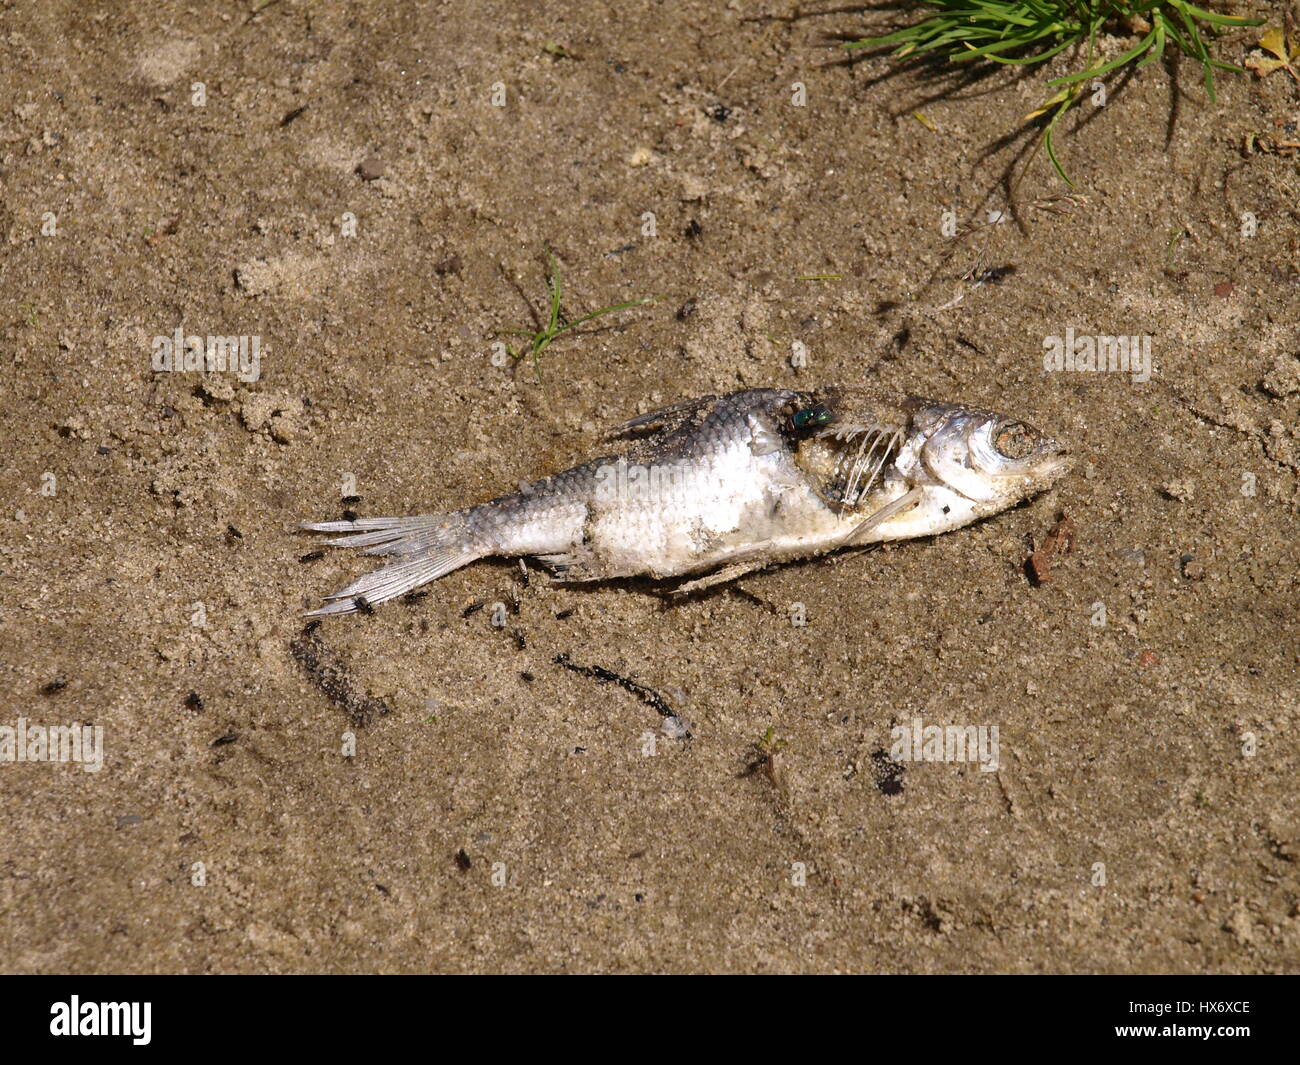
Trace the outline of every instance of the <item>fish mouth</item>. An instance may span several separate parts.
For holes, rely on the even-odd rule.
[[[1044,462],[1038,472],[1038,476],[1047,482],[1053,482],[1070,470],[1074,464],[1074,457],[1066,453],[1062,453]]]

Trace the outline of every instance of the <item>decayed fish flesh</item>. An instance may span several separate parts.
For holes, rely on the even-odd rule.
[[[347,534],[327,542],[394,559],[334,594],[313,615],[347,614],[392,599],[476,560],[490,556],[533,556],[562,581],[594,581],[620,577],[687,578],[674,592],[694,591],[779,561],[813,557],[844,547],[944,533],[1003,510],[1051,486],[1070,465],[1063,446],[1023,422],[986,410],[852,388],[830,387],[810,390],[754,389],[679,402],[623,423],[605,438],[626,440],[621,450],[529,484],[483,504],[445,513],[303,524],[310,531]]]

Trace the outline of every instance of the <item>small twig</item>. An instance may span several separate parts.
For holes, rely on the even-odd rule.
[[[655,710],[663,717],[681,720],[662,696],[648,687],[600,666],[581,666],[573,663],[567,653],[556,654],[552,661],[570,671],[596,680],[603,683],[611,682],[616,684],[633,694]],[[686,729],[685,736],[690,737],[691,733]]]

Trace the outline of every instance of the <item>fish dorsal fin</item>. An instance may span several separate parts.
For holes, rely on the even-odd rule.
[[[614,426],[604,434],[603,439],[610,440],[632,437],[660,437],[670,435],[692,420],[699,421],[705,417],[720,397],[716,395],[709,395],[668,405],[630,419]]]
[[[756,417],[772,420],[772,430],[802,405],[806,406],[812,401],[807,394],[784,389],[756,388],[719,396],[712,394],[671,404],[638,416],[615,426],[604,435],[606,440],[630,437],[661,443],[667,438],[696,428],[716,413],[721,417]]]

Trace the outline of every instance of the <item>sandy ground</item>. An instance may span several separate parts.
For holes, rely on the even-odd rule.
[[[881,13],[804,14],[784,3],[277,3],[5,3],[0,11],[0,418],[4,421],[0,723],[102,726],[104,767],[0,763],[0,965],[18,972],[505,971],[1296,972],[1300,967],[1297,504],[1300,469],[1300,182],[1295,151],[1300,94],[1288,75],[1222,77],[1211,105],[1193,63],[1154,64],[1062,125],[1069,190],[1040,157],[1015,190],[1015,219],[989,225],[1024,140],[1000,141],[1042,99],[1041,83],[1000,71],[968,83],[841,59],[832,38],[886,21]],[[1047,496],[953,535],[768,571],[670,608],[632,583],[573,588],[490,561],[453,573],[422,598],[303,632],[302,609],[367,568],[343,552],[314,561],[298,520],[439,510],[478,501],[589,455],[605,425],[672,400],[742,386],[861,382],[1007,410],[1072,443],[1080,466]],[[648,295],[665,299],[559,339],[532,369],[493,365],[493,343],[543,305],[547,246],[561,264],[569,315]],[[1001,765],[890,761],[891,726],[914,721],[999,728]],[[260,337],[260,377],[152,370],[153,337],[187,333]],[[1045,337],[1075,334],[1150,336],[1154,374],[1043,372]],[[560,653],[650,686],[691,722],[693,739],[672,739],[636,694],[556,665]],[[1076,543],[1034,587],[1023,562],[1065,511]],[[1222,54],[1240,62],[1258,34],[1227,34]],[[1280,20],[1286,6],[1228,2]]]

